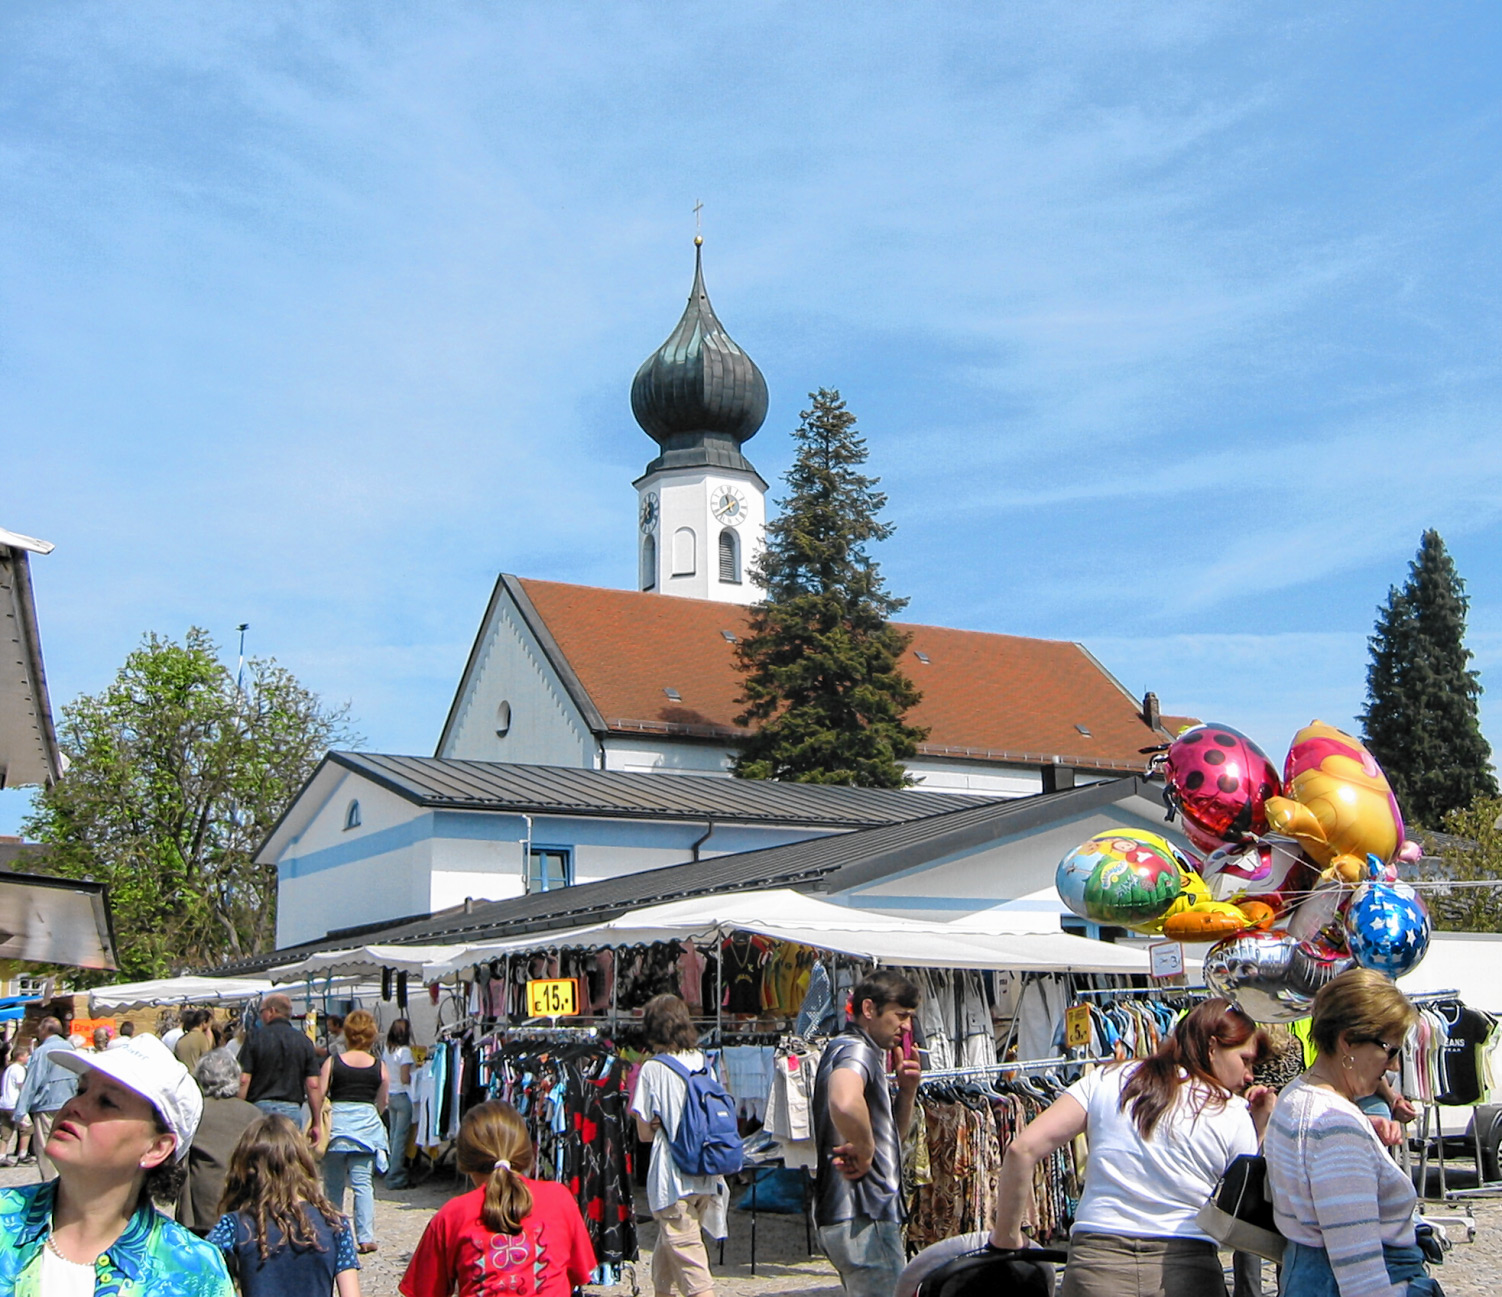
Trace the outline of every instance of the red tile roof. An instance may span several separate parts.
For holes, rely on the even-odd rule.
[[[902,623],[913,637],[903,665],[924,696],[908,719],[931,730],[922,754],[1032,764],[1051,762],[1107,770],[1143,769],[1147,761],[1138,750],[1166,741],[1167,735],[1149,728],[1140,715],[1139,704],[1080,644]],[[746,632],[748,611],[740,606],[693,599],[514,578],[611,733],[663,733],[733,739],[741,682],[726,632],[741,638]]]

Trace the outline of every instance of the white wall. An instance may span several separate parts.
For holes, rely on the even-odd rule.
[[[606,770],[633,772],[659,772],[729,776],[734,758],[733,749],[704,742],[690,742],[663,736],[644,736],[638,737],[611,736],[604,740]]]
[[[321,936],[329,930],[429,911],[431,859],[429,838],[421,822],[429,817],[411,803],[349,771],[329,765],[325,771],[338,771],[302,834],[294,838],[278,859],[277,945],[282,947]],[[343,828],[350,799],[360,802],[361,824],[352,830]]]
[[[647,495],[655,492],[658,502],[657,522],[653,532],[656,544],[656,593],[741,604],[755,603],[760,593],[748,578],[749,565],[764,543],[766,520],[765,492],[755,475],[726,469],[669,469],[638,480],[638,518]],[[744,516],[739,524],[728,528],[739,536],[740,583],[730,584],[719,581],[719,536],[728,525],[713,514],[712,502],[721,488],[732,487],[744,501]],[[695,563],[692,574],[675,574],[676,537],[685,529],[693,534]],[[637,528],[635,569],[641,570],[642,530]]]
[[[1125,827],[1144,829],[1180,841],[1158,810],[1143,798],[1082,814],[1069,820],[1000,839],[994,843],[831,894],[822,899],[864,910],[929,921],[944,921],[993,910],[1043,914],[1054,920],[1066,910],[1053,888],[1057,867],[1064,855],[1098,832]]]
[[[520,618],[512,602],[503,592],[490,613],[464,696],[460,700],[454,724],[438,755],[444,757],[593,768],[596,763],[596,744],[563,685]],[[510,727],[505,735],[497,734],[497,712],[503,701],[510,704]]]

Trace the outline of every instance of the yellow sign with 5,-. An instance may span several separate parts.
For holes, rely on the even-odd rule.
[[[533,1018],[542,1017],[554,1018],[576,1016],[579,1011],[579,982],[575,979],[544,979],[527,981],[527,995],[528,1016]]]
[[[1066,1035],[1066,1043],[1068,1048],[1089,1047],[1091,1039],[1091,1020],[1088,1006],[1081,1005],[1068,1008],[1065,1015]]]

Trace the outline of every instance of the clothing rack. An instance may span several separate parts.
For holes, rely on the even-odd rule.
[[[1449,989],[1413,994],[1406,997],[1410,1002],[1418,1004],[1448,1000],[1458,1000],[1463,999],[1457,990]]]
[[[1076,1059],[1061,1057],[998,1063],[981,1067],[954,1068],[925,1071],[920,1079],[920,1083],[945,1078],[975,1077],[989,1076],[1010,1071],[1029,1071],[1048,1070],[1063,1067],[1108,1063],[1118,1061],[1114,1055]]]
[[[1078,989],[1072,992],[1073,998],[1104,997],[1120,999],[1130,999],[1153,995],[1189,998],[1208,998],[1209,992],[1200,988],[1172,987],[1118,987],[1108,988]]]
[[[519,1038],[528,1039],[562,1040],[593,1039],[599,1036],[598,1028],[593,1026],[583,1027],[536,1027],[528,1024],[544,1019],[532,1019],[517,1025],[498,1028],[498,1033],[507,1039]]]

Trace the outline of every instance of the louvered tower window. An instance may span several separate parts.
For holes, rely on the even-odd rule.
[[[721,532],[718,546],[719,578],[722,583],[741,583],[737,533],[727,528]]]

